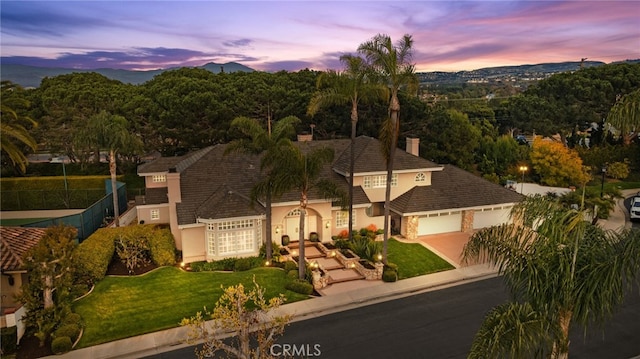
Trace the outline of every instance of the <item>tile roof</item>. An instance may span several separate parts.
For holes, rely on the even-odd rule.
[[[360,136],[355,139],[355,159],[354,174],[374,172],[386,172],[386,162],[381,154],[381,143],[379,140],[365,136]],[[434,168],[440,168],[441,166],[418,156],[415,156],[400,149],[395,149],[394,170],[408,170]],[[335,162],[333,167],[335,171],[347,175],[350,171],[350,142],[346,149],[340,153],[335,153],[340,155]]]
[[[46,229],[41,228],[19,227],[10,227],[0,226],[1,249],[1,268],[3,272],[18,270],[22,268],[24,264],[22,257],[24,253],[34,246],[35,246],[45,233]]]
[[[479,177],[452,165],[444,165],[443,171],[432,172],[432,184],[428,186],[417,186],[395,199],[391,203],[391,209],[398,213],[407,214],[452,209],[458,209],[518,202],[524,199],[522,195]]]
[[[143,164],[138,167],[138,174],[167,172],[172,168],[176,168],[177,172],[181,172],[197,161],[213,148],[213,146],[192,152],[182,156],[168,157],[162,157],[150,162]]]
[[[168,187],[162,187],[160,188],[147,188],[145,191],[145,204],[153,205],[154,204],[161,204],[168,203]]]

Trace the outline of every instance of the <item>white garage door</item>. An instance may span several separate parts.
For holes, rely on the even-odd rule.
[[[450,214],[443,214],[436,216],[427,216],[419,218],[418,231],[418,235],[423,235],[453,232],[457,232],[461,231],[461,212]]]
[[[511,208],[505,208],[498,207],[494,208],[488,208],[481,210],[476,210],[474,213],[474,218],[473,229],[479,229],[496,225],[508,222]]]

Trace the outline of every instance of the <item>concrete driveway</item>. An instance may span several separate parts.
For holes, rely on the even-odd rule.
[[[422,236],[418,237],[418,242],[424,245],[429,249],[442,258],[446,260],[457,268],[474,264],[476,263],[463,264],[461,258],[462,251],[464,246],[468,241],[472,233],[454,232],[446,233]]]

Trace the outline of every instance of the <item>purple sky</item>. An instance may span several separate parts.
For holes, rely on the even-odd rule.
[[[88,69],[97,68],[115,68],[144,70],[181,66],[198,66],[209,62],[224,63],[234,61],[258,70],[271,71],[285,70],[294,71],[305,68],[320,70],[341,68],[338,59],[341,54],[354,53],[359,44],[379,33],[389,34],[395,41],[406,33],[414,37],[414,60],[417,71],[460,71],[494,66],[589,60],[608,62],[640,58],[640,1],[507,1],[493,0],[471,1],[118,1],[7,1],[0,2],[2,63],[18,63],[38,66]]]

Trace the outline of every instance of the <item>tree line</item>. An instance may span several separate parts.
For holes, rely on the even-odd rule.
[[[324,106],[312,115],[306,111],[318,89],[318,79],[329,72],[306,70],[295,72],[214,73],[200,68],[181,68],[166,72],[141,85],[124,84],[95,73],[76,73],[43,79],[40,87],[26,90],[9,82],[2,83],[2,162],[4,175],[23,171],[24,158],[14,157],[16,153],[32,153],[37,148],[53,154],[68,156],[72,161],[84,164],[98,160],[94,149],[78,140],[91,119],[103,112],[124,119],[127,131],[143,142],[136,152],[122,151],[120,160],[136,163],[145,153],[158,152],[165,156],[177,155],[218,143],[226,143],[234,138],[229,126],[235,117],[259,119],[266,128],[268,122],[290,116],[299,117],[298,132],[313,132],[316,139],[349,137],[351,130],[351,108],[336,104]],[[439,163],[449,163],[484,175],[493,180],[517,177],[514,167],[517,162],[528,161],[528,155],[511,140],[517,134],[556,136],[570,148],[608,148],[622,144],[622,139],[605,128],[607,116],[617,102],[640,88],[640,64],[623,63],[586,68],[573,72],[554,75],[518,94],[493,98],[485,96],[454,101],[456,95],[448,94],[452,101],[429,101],[427,96],[432,89],[422,85],[414,92],[399,91],[398,95],[402,108],[402,122],[398,130],[398,146],[403,146],[405,136],[421,137],[421,156]],[[379,138],[381,126],[389,114],[387,99],[375,98],[358,108],[357,134]],[[606,162],[630,161],[632,170],[640,167],[637,145],[631,137],[625,150],[608,152],[618,157],[613,159],[600,158],[589,164],[597,168]],[[465,93],[484,94],[492,90],[481,84],[473,91],[464,85]],[[586,133],[590,133],[589,144],[585,145]]]

